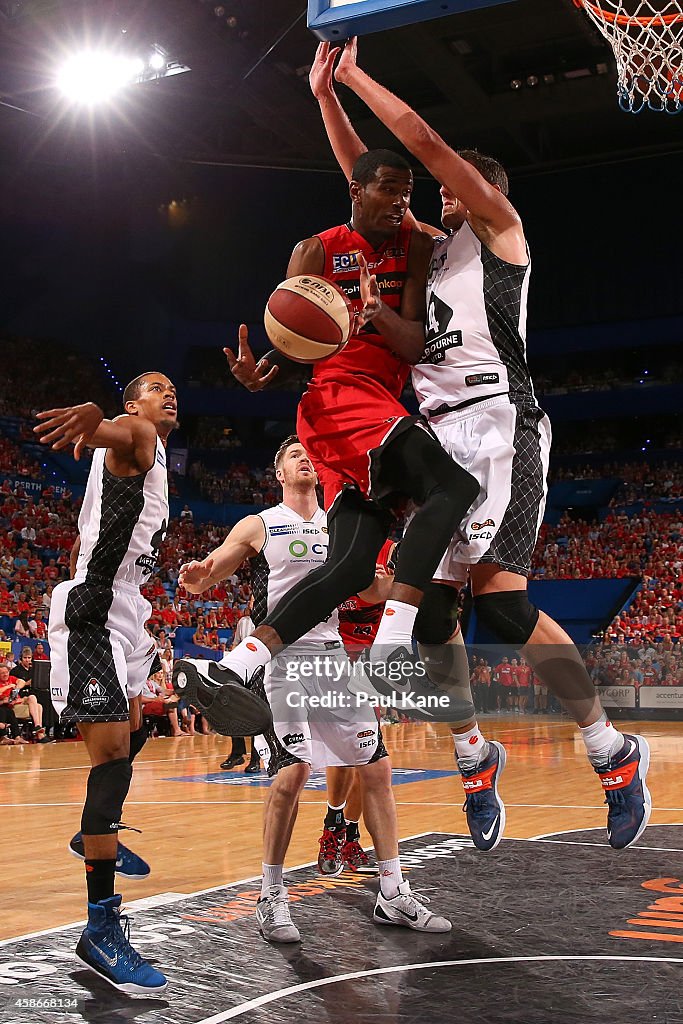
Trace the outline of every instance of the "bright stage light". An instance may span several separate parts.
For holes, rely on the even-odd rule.
[[[166,62],[165,58],[160,53],[155,51],[151,56],[149,62],[151,68],[155,70],[161,70],[165,66]]]
[[[88,51],[75,55],[67,60],[57,74],[56,85],[66,98],[74,102],[86,105],[105,103],[138,77],[142,69],[142,62],[138,59],[114,54],[103,51]]]

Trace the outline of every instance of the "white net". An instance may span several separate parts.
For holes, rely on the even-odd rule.
[[[646,108],[673,114],[683,110],[683,8],[679,0],[575,0],[575,4],[582,7],[610,43],[614,51],[617,67],[619,105],[626,111],[637,113]]]

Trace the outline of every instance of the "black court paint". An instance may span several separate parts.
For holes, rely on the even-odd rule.
[[[253,914],[259,883],[243,882],[194,895],[157,897],[160,905],[132,911],[132,937],[137,949],[166,972],[171,985],[163,998],[130,1000],[73,961],[73,951],[81,927],[74,926],[0,944],[0,1020],[10,1023],[69,1021],[103,1022],[144,1021],[168,1024],[218,1024],[233,1019],[245,1024],[351,1024],[405,1024],[461,1021],[482,1024],[607,1024],[683,1024],[683,943],[663,937],[683,934],[683,826],[652,826],[640,848],[617,852],[604,845],[604,833],[592,830],[549,836],[543,841],[506,840],[490,855],[474,850],[468,837],[432,833],[402,842],[402,858],[414,887],[432,898],[435,910],[454,920],[451,934],[430,936],[372,925],[371,916],[377,881],[348,875],[327,881],[311,866],[288,872],[292,914],[304,937],[300,945],[272,947],[259,937]],[[673,904],[651,911],[646,908],[659,899],[680,899],[680,918]],[[644,914],[662,918],[664,926],[643,928]],[[79,1007],[67,1013],[65,1003],[75,998]],[[645,940],[632,934],[643,930],[656,936]]]

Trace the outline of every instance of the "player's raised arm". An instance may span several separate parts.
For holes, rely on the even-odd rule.
[[[38,413],[36,418],[41,421],[34,429],[42,444],[48,445],[56,452],[74,443],[74,458],[78,460],[85,447],[110,449],[120,456],[135,458],[140,464],[153,462],[153,455],[157,434],[154,424],[148,420],[132,415],[123,415],[113,420],[105,419],[102,409],[94,403],[52,409]]]
[[[346,178],[350,183],[354,165],[357,160],[368,148],[358,135],[342,106],[334,88],[333,70],[336,58],[340,52],[340,47],[331,48],[329,42],[321,42],[318,47],[309,77],[309,83],[313,94],[318,102],[326,132],[335,158]],[[443,234],[442,230],[418,221],[409,209],[405,216],[405,222],[433,236]],[[352,47],[355,54],[356,40],[355,37],[346,45]]]
[[[353,166],[360,155],[367,151],[367,147],[357,134],[341,104],[334,89],[333,74],[335,60],[341,51],[340,47],[331,48],[330,42],[321,42],[318,46],[309,76],[311,90],[319,105],[329,142],[336,160],[348,181],[351,180]]]
[[[438,182],[461,201],[474,217],[486,223],[497,233],[512,227],[522,231],[519,216],[500,190],[485,180],[473,166],[460,156],[411,108],[364,72],[357,64],[355,39],[345,45],[335,72],[335,77],[354,91],[417,159],[421,161]]]
[[[262,519],[256,515],[251,515],[242,520],[234,527],[221,544],[202,560],[194,560],[180,566],[179,582],[189,593],[200,594],[232,575],[246,558],[255,557],[261,550],[265,541],[265,529]]]

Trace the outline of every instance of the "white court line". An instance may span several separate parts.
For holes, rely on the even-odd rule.
[[[140,807],[152,806],[171,807],[175,804],[206,804],[210,807],[214,804],[262,804],[263,800],[201,800],[126,800],[126,807],[133,805]],[[520,807],[567,811],[604,811],[604,804],[509,804],[506,800],[505,807]],[[458,801],[450,800],[440,801],[432,800],[396,800],[396,807],[459,807]],[[83,807],[83,800],[60,802],[50,801],[46,803],[22,803],[0,804],[0,807]],[[575,831],[590,831],[586,828],[567,828],[556,833],[545,833],[540,836],[532,836],[528,839],[544,839],[548,836],[564,836]],[[652,811],[683,811],[683,807],[664,807],[659,804]],[[327,804],[325,800],[307,800],[302,800],[302,804]],[[651,824],[671,825],[683,824],[677,821],[660,821]],[[321,790],[304,790],[304,796],[313,793],[321,793]],[[250,786],[236,786],[242,792]],[[591,825],[591,828],[600,828],[600,825]],[[211,784],[228,784],[224,782]],[[407,785],[413,783],[401,783]]]
[[[246,878],[224,883],[188,893],[176,894],[169,903],[184,900],[253,882],[260,881],[262,876],[260,874]],[[0,940],[0,948],[9,944],[64,931],[77,926],[82,926],[85,922],[81,920],[42,930]],[[427,831],[400,838],[398,842],[405,842],[430,836],[445,836],[449,838],[460,838],[457,834],[448,832]],[[317,861],[285,867],[285,875],[297,870],[308,868],[317,867]],[[135,901],[124,902],[124,907],[134,905]]]
[[[39,762],[28,768],[5,771],[0,771],[0,775],[33,774],[37,769],[41,772],[54,772],[80,770],[91,770],[90,764],[44,768]],[[139,761],[136,758],[135,765],[136,774],[140,769],[149,765],[156,764],[171,763],[181,761],[194,760],[198,758],[209,758],[215,755],[204,752],[200,754],[195,754],[185,757],[154,759],[148,759]],[[222,750],[215,753],[216,759],[223,754]]]
[[[592,831],[601,830],[601,826],[591,826],[593,827],[577,828],[541,834],[531,837],[532,840],[540,840],[559,835],[571,834],[580,831]],[[672,827],[683,824],[683,823],[662,823],[655,826],[658,827]],[[656,807],[652,810],[681,810],[678,808],[664,808]]]
[[[525,956],[435,961],[417,964],[399,965],[353,972],[306,982],[257,997],[232,1008],[201,1020],[196,1024],[221,1024],[225,1021],[230,1020],[282,998],[299,993],[342,982],[406,971],[415,971],[446,967],[473,966],[487,964],[502,964],[548,962],[580,962],[593,961],[614,962],[683,963],[683,959],[674,957],[595,955],[584,956],[576,955],[538,955]]]

